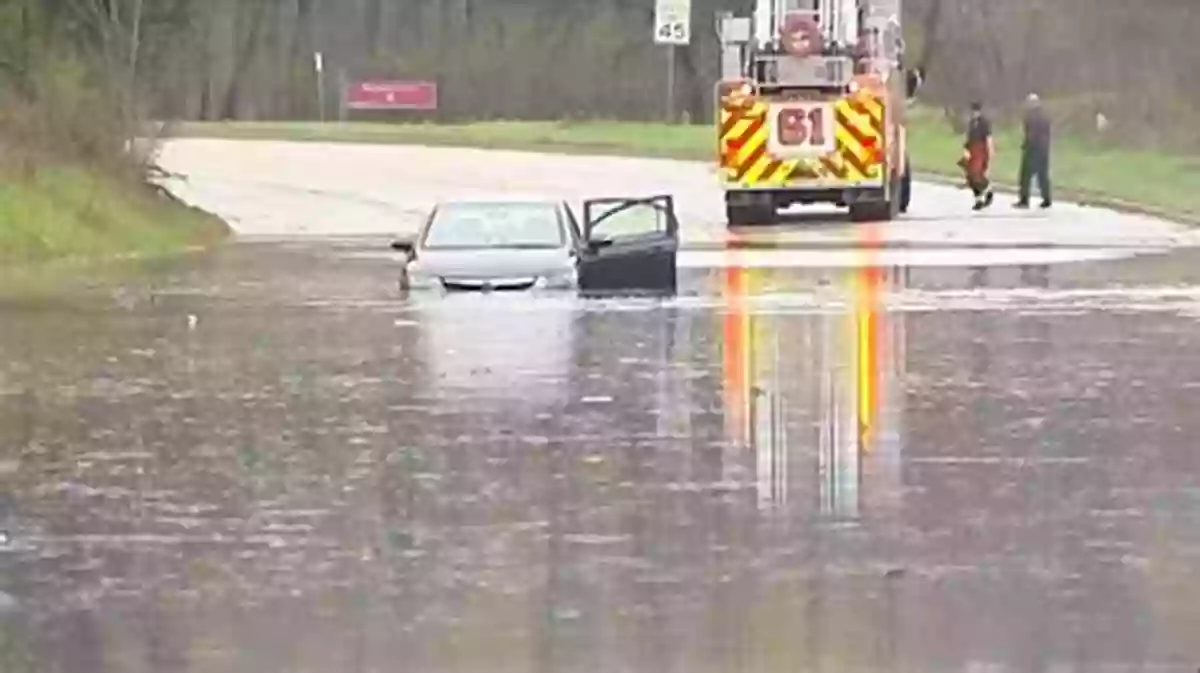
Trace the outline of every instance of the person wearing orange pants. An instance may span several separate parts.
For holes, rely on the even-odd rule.
[[[983,112],[981,103],[973,102],[971,106],[971,117],[967,131],[963,157],[959,164],[964,168],[968,184],[975,197],[974,211],[981,210],[991,205],[994,199],[994,195],[988,173],[995,148],[991,122]]]

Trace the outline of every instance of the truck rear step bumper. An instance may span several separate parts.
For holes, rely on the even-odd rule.
[[[730,189],[726,191],[726,203],[733,205],[739,205],[764,207],[769,203],[772,208],[785,207],[796,204],[832,203],[843,207],[862,202],[881,202],[887,197],[884,186],[878,185],[864,186],[805,188],[741,189]]]

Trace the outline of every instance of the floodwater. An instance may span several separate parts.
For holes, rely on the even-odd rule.
[[[144,284],[0,306],[0,669],[6,673],[351,673],[401,670],[439,673],[993,671],[1194,671],[1200,655],[1200,369],[1199,290],[1128,263],[984,270],[686,270],[684,297],[669,302],[461,296],[399,302],[387,261],[369,253],[383,242],[241,244],[179,266],[154,270]]]

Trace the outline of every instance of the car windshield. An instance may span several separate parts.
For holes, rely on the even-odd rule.
[[[424,237],[423,247],[431,249],[470,248],[559,248],[565,243],[557,207],[555,203],[517,202],[444,203],[438,207]]]

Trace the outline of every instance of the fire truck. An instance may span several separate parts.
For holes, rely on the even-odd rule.
[[[905,134],[905,107],[921,82],[918,70],[904,67],[900,0],[757,0],[752,18],[719,14],[717,24],[722,50],[721,78],[715,89],[718,161],[729,226],[776,223],[779,211],[795,204],[831,203],[848,209],[853,221],[889,221],[907,210],[912,190]]]

